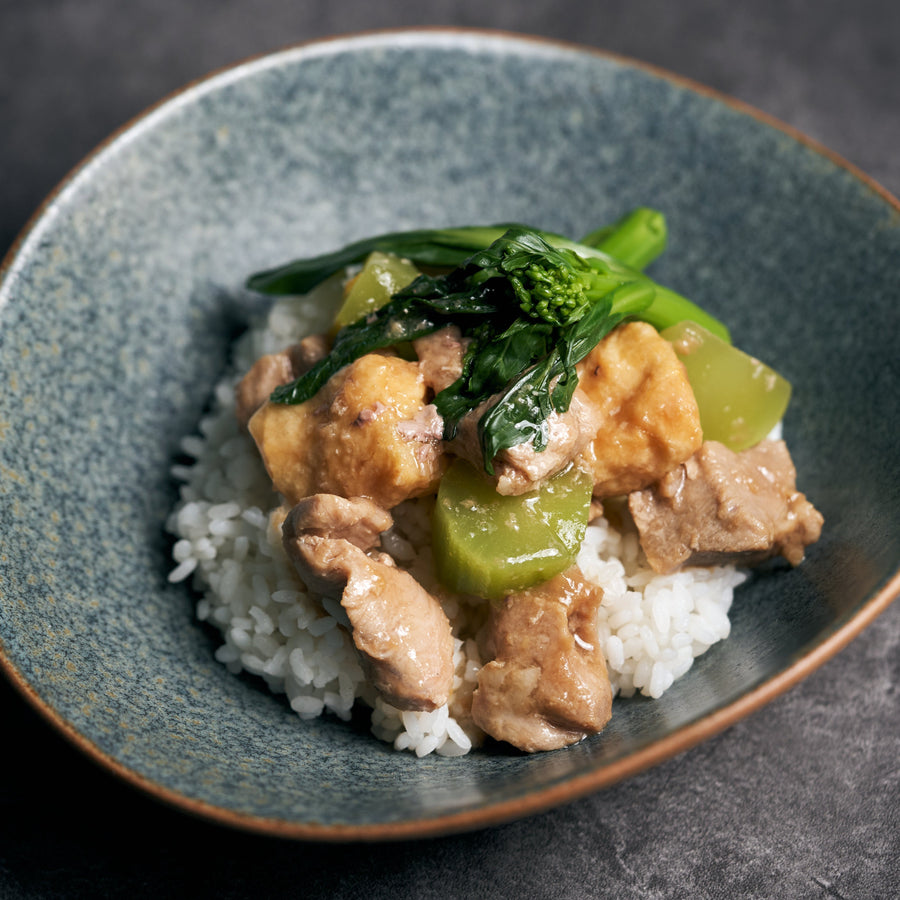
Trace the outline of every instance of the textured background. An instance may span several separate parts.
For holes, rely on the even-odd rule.
[[[4,766],[0,775],[0,898],[194,896],[206,897],[413,898],[461,897],[590,898],[900,898],[900,605],[896,603],[870,629],[804,683],[742,723],[684,755],[606,791],[545,814],[482,832],[414,843],[353,847],[301,845],[235,833],[174,813],[117,782],[74,752],[2,682]],[[47,192],[99,141],[149,105],[186,82],[247,56],[320,36],[377,28],[432,24],[489,27],[572,40],[639,58],[730,93],[804,131],[870,174],[895,195],[900,194],[900,8],[894,0],[769,0],[733,5],[707,0],[484,1],[286,0],[129,0],[0,0],[0,253],[5,251]]]

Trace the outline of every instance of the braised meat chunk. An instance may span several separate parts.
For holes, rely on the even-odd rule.
[[[329,348],[328,339],[323,335],[311,335],[278,353],[264,355],[258,359],[237,385],[235,391],[236,417],[241,427],[246,427],[253,414],[266,402],[273,391],[278,387],[291,382],[310,369],[317,362],[327,355]]]
[[[618,327],[599,343],[579,365],[579,385],[594,407],[599,426],[577,464],[593,475],[595,496],[602,498],[625,494],[648,486],[683,462],[700,447],[702,436],[698,408],[683,365],[668,342],[661,337],[652,326],[644,322],[632,322]]]
[[[487,651],[495,658],[480,669],[472,704],[473,721],[488,734],[528,752],[565,747],[603,729],[611,716],[612,692],[596,628],[596,611],[602,599],[602,589],[587,583],[577,568],[572,568],[540,585],[511,595],[491,611]]]
[[[346,541],[364,551],[377,547],[382,533],[390,528],[393,523],[391,514],[371,501],[360,498],[350,499],[328,494],[315,494],[303,499],[293,507],[288,516],[290,524],[282,523],[282,534],[290,533],[295,537],[302,534]]]
[[[495,487],[501,495],[518,495],[532,490],[565,468],[578,456],[593,437],[598,427],[594,408],[584,393],[576,389],[569,409],[564,413],[552,412],[548,419],[548,443],[544,450],[536,451],[530,441],[502,450],[493,461]],[[470,339],[462,337],[458,326],[449,326],[414,341],[413,346],[418,358],[418,364],[426,385],[436,394],[453,384],[463,374],[463,362]],[[446,446],[450,453],[467,460],[480,469],[485,465],[479,432],[479,422],[483,415],[501,399],[498,395],[484,401],[459,421],[457,436]]]
[[[824,518],[796,488],[796,471],[784,441],[766,441],[736,454],[718,442],[708,441],[692,457],[649,488],[630,494],[628,505],[640,535],[641,544],[653,569],[661,573],[670,572],[684,564],[707,565],[730,563],[753,565],[780,554],[793,565],[801,563],[807,546],[819,538]]]
[[[368,497],[384,508],[391,508],[406,499],[435,491],[444,466],[440,430],[432,428],[430,420],[421,421],[427,406],[425,385],[416,364],[385,353],[370,353],[359,358],[335,374],[314,397],[299,405],[265,403],[252,418],[248,426],[276,489],[292,504],[313,493],[332,493],[347,497]]]
[[[396,567],[386,554],[369,552],[378,544],[378,534],[392,524],[391,516],[369,500],[316,494],[291,509],[282,526],[283,544],[306,587],[323,595],[339,598],[350,622],[353,641],[369,680],[389,704],[401,710],[432,710],[448,702],[454,676],[453,639],[450,624],[438,600],[426,591],[410,574]]]
[[[547,420],[548,434],[547,446],[541,451],[536,450],[530,441],[501,450],[493,460],[494,473],[492,479],[497,493],[506,496],[516,496],[534,490],[567,467],[585,448],[596,434],[599,422],[597,409],[584,392],[576,387],[568,410],[562,413],[552,411]],[[483,468],[483,457],[479,433],[479,420],[484,412],[497,402],[497,398],[491,398],[460,420],[458,434],[448,445],[452,453],[470,462],[479,469]]]
[[[449,326],[413,341],[413,345],[425,383],[436,394],[448,387],[459,378],[462,372],[465,353],[469,340],[463,339],[459,327]]]

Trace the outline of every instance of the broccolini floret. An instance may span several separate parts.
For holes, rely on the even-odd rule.
[[[561,324],[581,316],[589,301],[583,280],[576,270],[561,265],[550,268],[535,264],[530,266],[519,275],[511,277],[510,281],[523,312],[532,317],[556,324]]]
[[[531,318],[557,326],[577,321],[585,314],[592,302],[608,294],[613,288],[634,279],[609,266],[600,258],[585,259],[569,248],[555,248],[534,230],[513,226],[482,253],[473,256],[469,262],[501,275],[507,279],[522,312]]]

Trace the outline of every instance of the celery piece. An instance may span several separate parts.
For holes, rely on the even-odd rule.
[[[556,476],[534,491],[518,496],[500,496],[480,471],[465,461],[455,460],[442,478],[433,517],[433,548],[438,579],[448,588],[490,599],[499,599],[511,593],[545,581],[571,565],[583,540],[588,517],[592,488],[590,477],[573,467]]]
[[[363,318],[370,313],[388,303],[394,293],[411,283],[420,273],[416,266],[407,260],[390,253],[374,251],[366,259],[361,271],[351,282],[343,303],[336,316],[334,326],[336,330]]]
[[[753,446],[765,437],[783,417],[791,397],[791,385],[786,379],[767,365],[719,338],[695,322],[684,321],[660,331],[662,337],[670,341],[684,365],[698,405],[704,440],[715,440],[737,451]]]

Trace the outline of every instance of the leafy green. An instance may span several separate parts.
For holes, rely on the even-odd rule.
[[[560,235],[512,223],[392,232],[356,241],[335,251],[314,257],[297,259],[276,267],[255,273],[247,279],[246,286],[251,290],[274,295],[306,293],[333,274],[353,264],[361,263],[370,253],[377,251],[394,253],[424,268],[452,268],[461,266],[477,251],[484,250],[501,237],[512,227],[524,228],[540,236],[554,247],[567,248],[588,256],[601,257],[610,267],[624,271],[627,267],[602,249],[602,240],[591,246],[578,244]],[[607,237],[614,237],[615,228]]]
[[[412,301],[392,302],[372,315],[342,328],[337,334],[331,352],[319,362],[293,382],[277,387],[270,397],[275,403],[296,404],[304,402],[316,394],[332,376],[345,366],[367,353],[424,336],[442,327],[441,317],[432,313],[425,305]]]
[[[539,236],[553,248],[570,251],[583,260],[600,260],[610,272],[627,279],[641,275],[641,269],[662,252],[666,242],[665,218],[658,211],[642,207],[631,212],[612,225],[592,232],[579,243],[555,233],[525,226],[493,225],[391,232],[351,243],[336,251],[314,257],[294,260],[283,265],[250,275],[246,283],[249,289],[272,295],[303,294],[340,270],[362,261],[374,250],[397,254],[426,269],[462,267],[472,255],[487,248],[513,227],[523,228]],[[660,330],[686,320],[694,321],[729,343],[731,336],[723,323],[689,300],[669,288],[654,282],[655,295],[650,307],[640,317]]]
[[[570,249],[553,247],[537,233],[521,227],[512,227],[500,238],[483,251],[473,254],[469,263],[507,278],[521,310],[528,316],[557,326],[576,320],[584,314],[593,298],[603,295],[622,282],[623,275],[615,272],[599,258],[585,260]]]
[[[452,440],[463,416],[492,399],[480,417],[478,431],[487,471],[492,472],[492,460],[500,450],[531,440],[537,451],[546,447],[549,415],[567,410],[577,381],[576,365],[623,317],[637,313],[651,304],[656,289],[643,275],[615,273],[599,256],[586,261],[569,249],[555,250],[536,231],[515,225],[487,247],[476,252],[445,276],[422,275],[372,314],[339,330],[330,354],[294,382],[276,389],[271,399],[280,403],[300,403],[312,397],[336,372],[365,353],[423,336],[453,323],[470,341],[460,378],[433,400],[444,421],[444,437]]]
[[[512,379],[502,394],[482,415],[478,424],[478,434],[487,472],[493,473],[492,460],[501,450],[530,441],[537,452],[546,449],[549,436],[548,420],[552,410],[562,414],[568,409],[578,381],[576,366],[596,344],[632,312],[636,312],[650,303],[654,290],[651,284],[637,282],[622,286],[594,302],[585,315],[563,326],[552,335],[549,350],[531,366]],[[453,385],[435,399],[440,413],[442,395],[453,390]],[[490,359],[492,349],[488,346],[480,354]]]
[[[440,268],[458,266],[474,251],[489,245],[507,230],[505,225],[437,229],[425,229],[388,233],[354,242],[334,252],[315,257],[295,260],[286,264],[253,274],[246,282],[248,288],[262,293],[279,295],[306,293],[334,273],[363,260],[373,251],[389,252],[408,259],[419,266]]]
[[[547,446],[550,414],[568,410],[577,382],[576,366],[607,333],[627,317],[637,317],[662,329],[689,318],[726,340],[730,338],[723,324],[686,299],[649,279],[638,269],[660,253],[665,243],[665,221],[658,212],[639,208],[611,227],[589,234],[583,243],[523,225],[487,226],[396,232],[360,241],[328,254],[252,275],[247,286],[268,293],[304,293],[339,269],[360,261],[375,250],[402,255],[419,265],[450,270],[440,274],[423,274],[366,317],[339,329],[330,354],[295,381],[273,391],[272,402],[298,404],[312,398],[336,372],[366,353],[419,338],[452,324],[469,340],[460,378],[433,398],[444,423],[444,438],[453,439],[464,416],[479,408],[478,437],[488,473],[498,452],[529,441],[538,452]],[[604,250],[616,247],[631,266]]]

